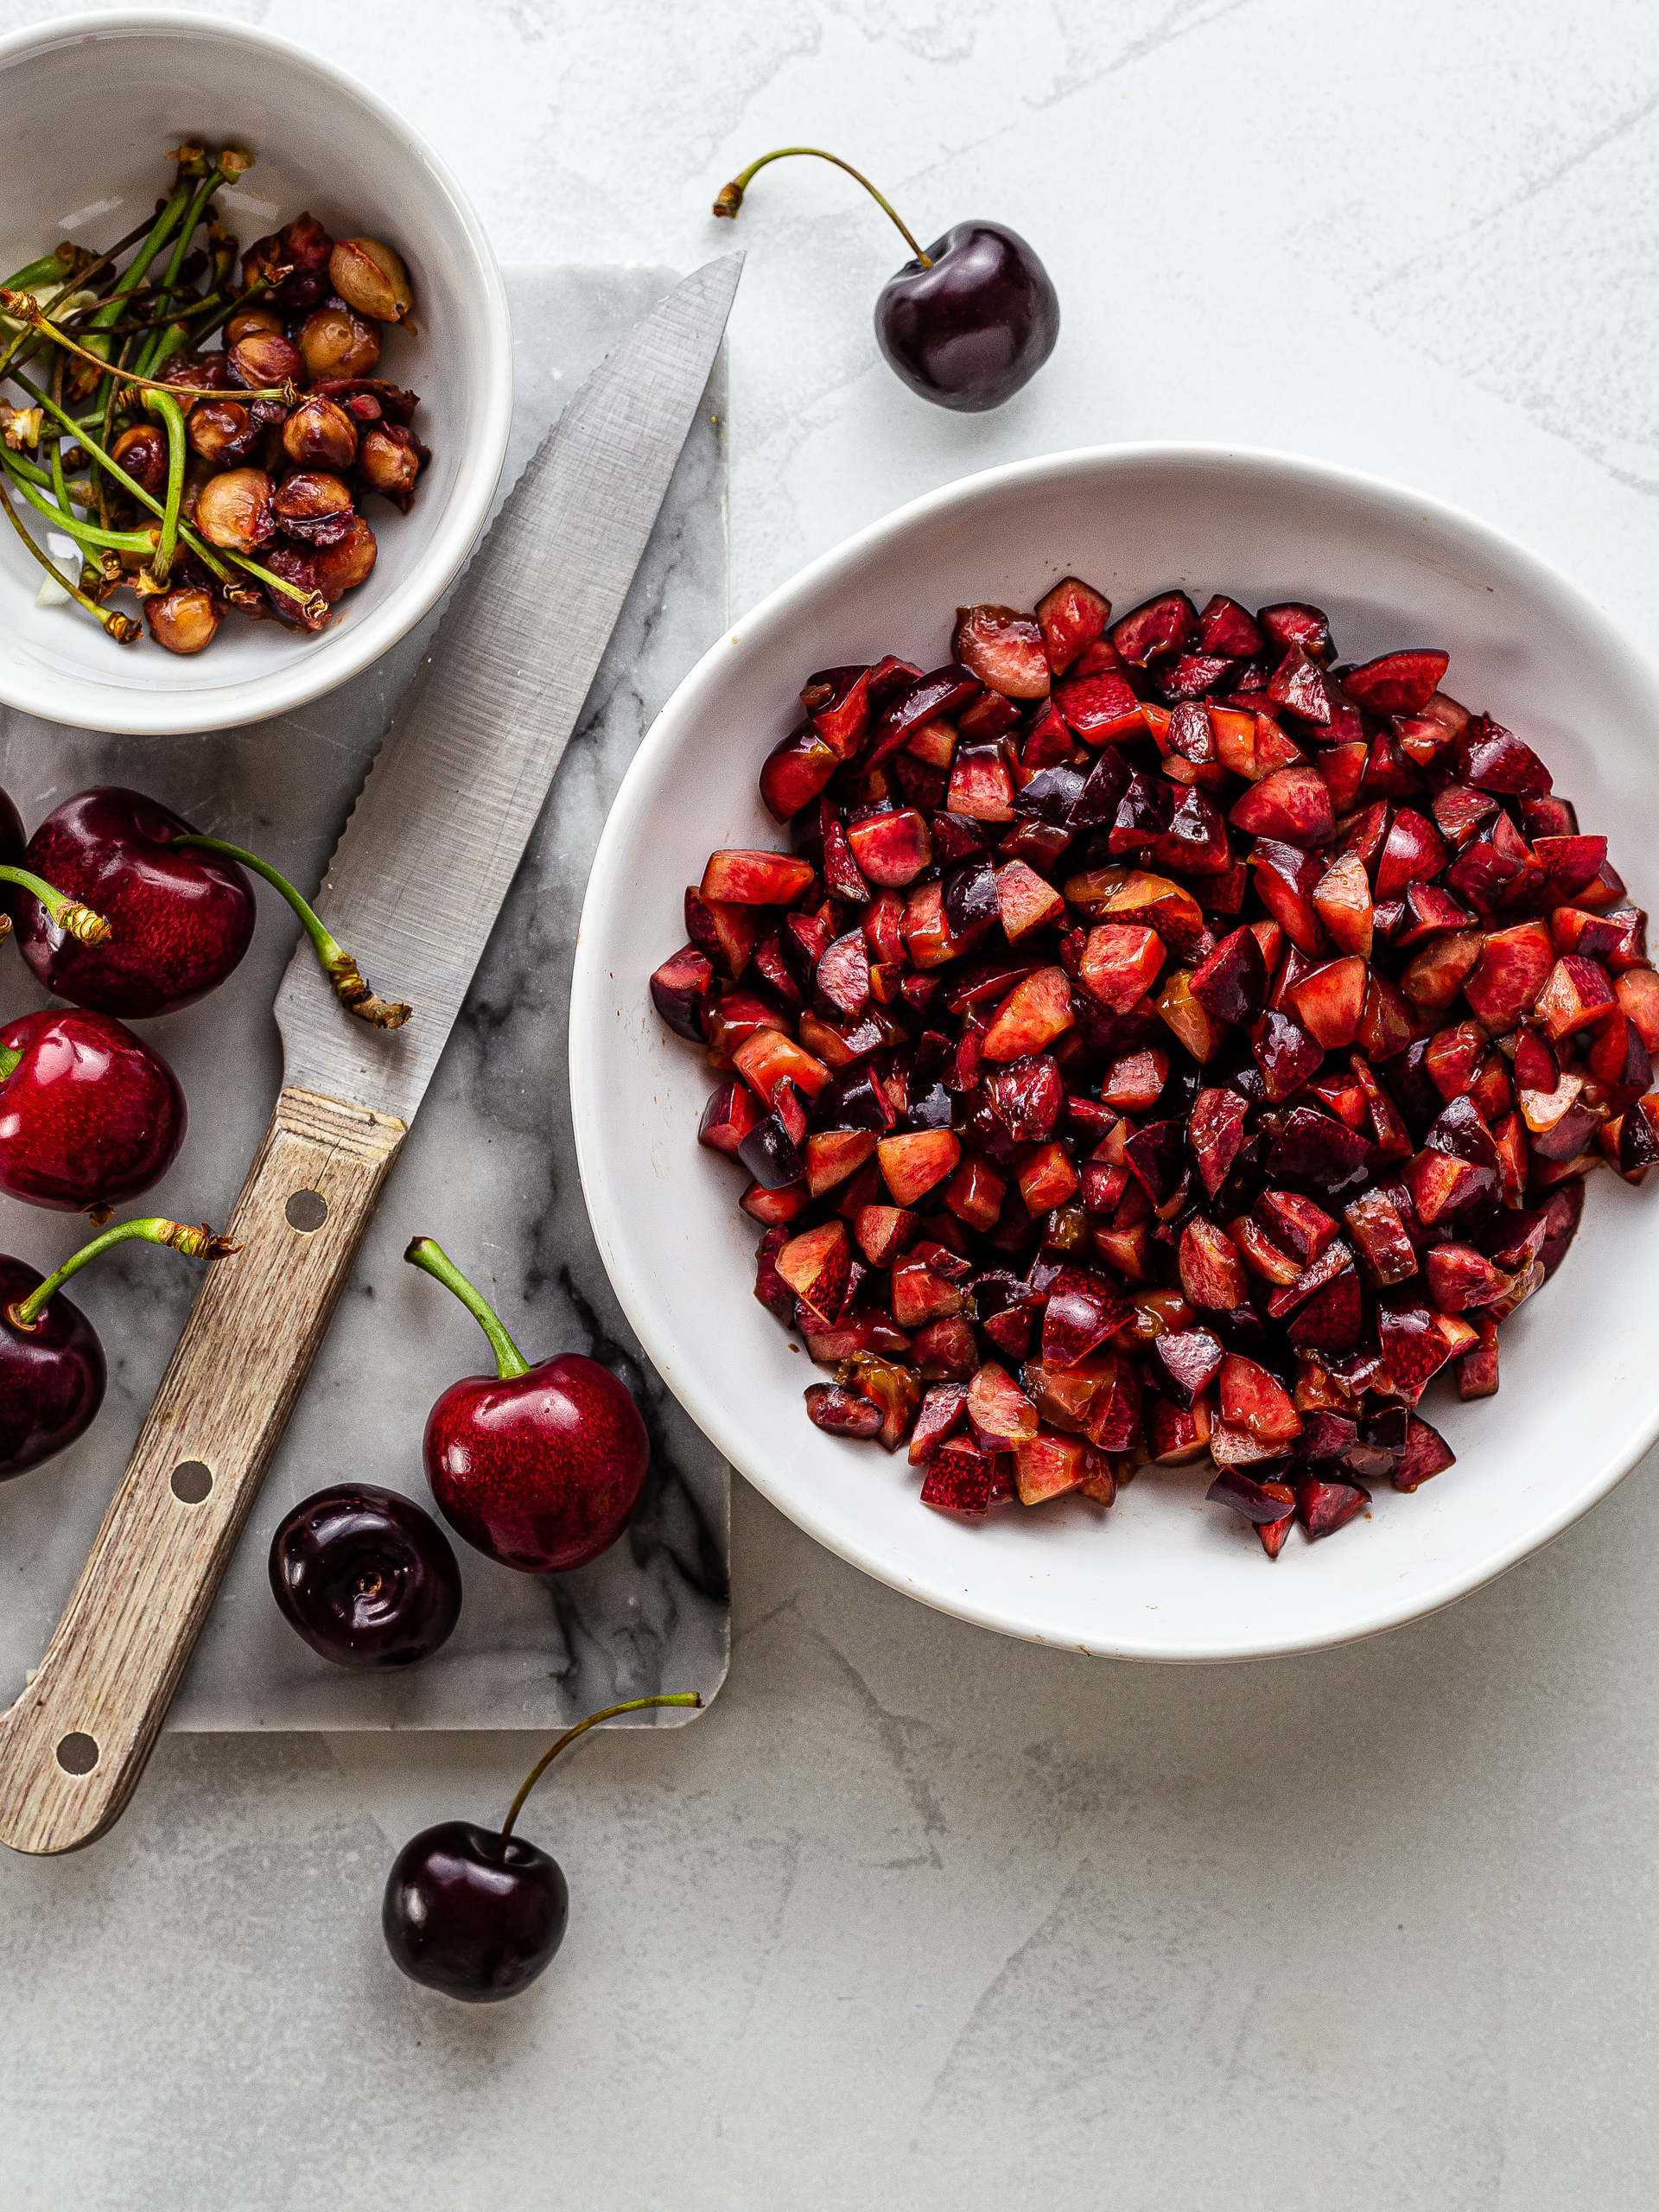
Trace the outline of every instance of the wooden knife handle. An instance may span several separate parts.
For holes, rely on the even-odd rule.
[[[118,1820],[142,1772],[175,1690],[346,1279],[407,1128],[401,1121],[291,1087],[283,1091],[226,1230],[243,1249],[209,1268],[127,1467],[40,1667],[22,1697],[0,1717],[0,1841],[24,1853],[58,1853],[90,1843]]]

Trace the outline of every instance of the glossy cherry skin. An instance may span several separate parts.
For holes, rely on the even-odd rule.
[[[20,1329],[7,1316],[6,1309],[27,1297],[44,1280],[41,1273],[19,1259],[0,1254],[0,1480],[20,1475],[70,1446],[88,1427],[99,1409],[105,1389],[106,1367],[99,1340],[85,1315],[60,1292],[51,1297],[31,1332]]]
[[[188,1118],[184,1095],[172,1070],[162,1058],[122,1024],[99,1014],[67,1008],[26,1014],[0,1028],[0,1051],[21,1051],[22,1057],[10,1075],[0,1078],[0,1191],[37,1205],[67,1212],[122,1202],[151,1187],[169,1168],[183,1140]]]
[[[633,1512],[650,1461],[645,1426],[632,1395],[607,1369],[584,1355],[563,1353],[511,1380],[471,1376],[454,1383],[434,1405],[424,1432],[424,1462],[433,1493],[450,1525],[470,1544],[503,1564],[531,1573],[569,1570],[589,1562],[613,1543]]]
[[[0,790],[0,865],[17,867],[22,864],[25,844],[22,821],[16,807],[4,790]],[[16,887],[0,883],[0,913],[10,913]]]
[[[875,331],[882,353],[900,378],[922,397],[957,411],[981,411],[999,406],[1023,387],[1048,359],[1058,337],[1058,299],[1044,265],[1027,242],[1007,226],[985,221],[956,225],[926,250],[933,265],[925,270],[912,258],[889,280],[876,302]]]
[[[246,953],[256,922],[255,899],[247,876],[237,864],[213,854],[181,848],[174,842],[193,825],[141,792],[100,786],[68,799],[41,821],[29,845],[26,865],[57,889],[92,908],[111,924],[111,937],[100,945],[85,944],[54,926],[39,902],[21,891],[15,900],[20,950],[38,980],[55,995],[79,1006],[128,1019],[158,1016],[194,1002],[226,980]]]
[[[459,1617],[462,1598],[460,1570],[453,1548],[433,1518],[409,1497],[369,1484],[344,1484],[314,1494],[288,1514],[273,1537],[269,1557],[270,1580],[278,1606],[299,1635],[323,1658],[357,1670],[405,1667],[428,1656],[447,1641]]]
[[[566,1881],[556,1860],[514,1834],[503,1846],[499,1834],[470,1822],[443,1822],[416,1834],[399,1854],[388,1878],[382,1910],[383,1932],[394,1961],[410,1979],[464,2002],[487,2003],[515,1996],[537,1977],[553,1959],[565,1935],[569,1901]]]

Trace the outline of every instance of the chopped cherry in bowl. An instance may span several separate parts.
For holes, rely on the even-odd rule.
[[[1527,738],[1446,692],[1448,654],[1414,644],[1345,664],[1319,607],[1163,593],[1120,617],[1091,585],[1066,576],[1031,610],[988,604],[959,609],[948,664],[929,672],[898,657],[810,674],[799,725],[764,759],[760,791],[791,849],[715,851],[685,899],[686,942],[651,979],[663,1020],[705,1052],[716,1078],[698,1138],[743,1171],[740,1205],[760,1228],[755,1294],[825,1372],[804,1394],[818,1427],[906,1452],[926,1504],[968,1517],[1077,1491],[1107,1506],[1139,1464],[1208,1465],[1211,1490],[1276,1559],[1294,1522],[1317,1539],[1363,1516],[1379,1482],[1409,1493],[1453,1461],[1419,1402],[1436,1376],[1469,1401],[1497,1391],[1499,1328],[1555,1272],[1579,1224],[1586,1172],[1602,1164],[1634,1184],[1659,1160],[1659,978],[1648,960],[1645,915]]]

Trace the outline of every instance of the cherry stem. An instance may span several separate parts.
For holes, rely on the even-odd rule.
[[[79,585],[65,575],[30,535],[14,506],[9,490],[0,487],[0,505],[29,553],[66,594],[94,616],[116,643],[125,645],[136,642],[142,634],[140,626],[127,616],[99,607]]]
[[[657,1707],[684,1707],[702,1709],[703,1701],[699,1693],[692,1692],[646,1697],[616,1704],[588,1716],[558,1738],[531,1770],[513,1801],[499,1834],[499,1843],[505,1847],[525,1801],[546,1770],[568,1745],[594,1726],[622,1714]]]
[[[165,589],[170,582],[181,509],[187,454],[186,429],[183,412],[175,397],[156,391],[151,402],[164,423],[168,440],[168,464],[164,511],[159,540],[149,566],[152,579]]]
[[[119,319],[127,297],[139,287],[150,264],[181,218],[192,197],[193,179],[186,174],[186,164],[181,163],[180,175],[170,195],[156,215],[134,258],[107,296],[93,320],[93,329],[103,331]],[[88,356],[100,365],[106,364],[107,354]]]
[[[251,158],[232,149],[220,154],[199,185],[180,228],[158,296],[165,310],[178,290],[182,269],[192,240],[207,212],[209,200],[221,184],[233,181],[252,165]],[[142,348],[137,366],[146,373],[161,365],[158,358],[163,341],[161,337],[151,337]]]
[[[193,1226],[159,1217],[130,1220],[105,1231],[67,1260],[24,1299],[5,1306],[5,1319],[19,1330],[32,1333],[46,1305],[57,1290],[84,1266],[115,1245],[135,1239],[175,1249],[188,1257],[211,1260],[226,1257],[241,1247],[217,1233],[207,1224]]]
[[[176,844],[213,851],[244,865],[272,886],[283,898],[301,922],[332,988],[347,1011],[380,1028],[395,1029],[408,1022],[412,1010],[406,1003],[385,1001],[374,994],[365,981],[354,959],[340,946],[297,888],[274,867],[245,849],[219,839],[193,832],[172,841]]]
[[[95,944],[108,942],[113,933],[107,921],[87,906],[73,900],[39,877],[22,868],[0,864],[0,880],[18,885],[40,902],[55,925],[84,944]]]
[[[103,361],[99,354],[71,338],[38,307],[29,294],[0,289],[0,310],[22,321],[67,352],[99,367],[105,375],[156,394],[175,393],[179,388]],[[300,394],[293,384],[286,382],[280,385],[238,392],[238,398],[275,401],[289,409],[298,404]]]
[[[473,1314],[487,1337],[496,1358],[499,1381],[512,1381],[531,1372],[531,1367],[494,1311],[433,1238],[418,1236],[411,1240],[404,1255],[405,1262],[423,1270],[448,1288]]]
[[[891,204],[867,177],[842,158],[823,149],[810,147],[788,147],[774,150],[758,159],[725,186],[713,205],[714,216],[734,219],[741,206],[747,188],[759,170],[777,159],[807,155],[830,162],[855,179],[887,213],[904,238],[922,269],[931,269],[934,264]]]
[[[78,290],[86,288],[94,276],[100,276],[124,252],[146,236],[149,226],[143,224],[126,235],[102,255],[89,259],[81,257],[81,250],[71,249],[70,257],[64,261],[65,274],[49,304],[54,308]],[[24,327],[0,354],[0,378],[3,377],[20,352],[30,346],[32,333]],[[32,289],[24,271],[8,280],[6,289]],[[64,249],[59,248],[59,257],[63,257]]]

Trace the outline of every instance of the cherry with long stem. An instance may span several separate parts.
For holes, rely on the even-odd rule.
[[[909,247],[912,258],[889,278],[876,300],[874,320],[878,345],[893,372],[921,398],[956,410],[974,412],[1001,405],[1027,384],[1052,353],[1059,331],[1059,303],[1047,271],[1029,244],[1006,226],[982,220],[956,224],[925,250],[893,207],[864,175],[839,156],[817,147],[785,147],[762,156],[728,184],[713,204],[716,218],[734,218],[754,175],[772,161],[799,156],[822,159],[852,176],[887,213]]]
[[[176,845],[209,850],[241,864],[272,886],[283,897],[301,922],[334,992],[347,1012],[380,1029],[397,1029],[409,1021],[413,1009],[406,1003],[384,1001],[371,989],[353,957],[340,946],[297,888],[272,866],[249,851],[226,841],[194,833],[172,840]]]
[[[518,1995],[546,1969],[561,1947],[568,1924],[569,1896],[563,1872],[553,1856],[512,1832],[524,1802],[549,1765],[575,1740],[604,1721],[651,1707],[700,1707],[702,1699],[692,1692],[628,1700],[591,1715],[559,1737],[526,1778],[499,1833],[474,1821],[443,1821],[410,1839],[391,1868],[382,1901],[381,1926],[392,1960],[411,1980],[452,1999],[470,2003],[496,2002]]]
[[[637,1507],[650,1465],[650,1440],[639,1407],[619,1376],[586,1354],[566,1351],[531,1364],[493,1310],[433,1239],[416,1236],[405,1250],[404,1260],[433,1277],[461,1301],[480,1324],[495,1357],[495,1376],[468,1375],[450,1384],[430,1408],[423,1440],[423,1458],[429,1485],[443,1515],[462,1539],[504,1565],[531,1573],[563,1573],[587,1566],[619,1539]]]
[[[161,1217],[146,1217],[131,1220],[107,1230],[73,1255],[22,1299],[10,1303],[3,1308],[5,1320],[20,1331],[31,1333],[38,1327],[41,1313],[52,1297],[86,1265],[120,1243],[137,1240],[176,1249],[189,1258],[213,1260],[229,1256],[240,1249],[239,1245],[219,1234],[208,1224],[182,1224]]]
[[[843,159],[825,150],[810,147],[788,147],[776,149],[757,159],[723,188],[713,205],[712,213],[718,218],[734,219],[740,210],[748,185],[761,168],[779,159],[804,156],[823,159],[855,178],[891,219],[911,249],[912,254],[924,270],[933,266],[932,261],[886,197],[867,177]]]
[[[598,1711],[571,1727],[557,1738],[532,1769],[513,1800],[498,1835],[499,1842],[504,1847],[512,1834],[518,1815],[531,1793],[548,1768],[572,1742],[596,1726],[623,1714],[648,1709],[672,1707],[702,1709],[704,1701],[697,1692],[655,1695],[624,1701]]]

